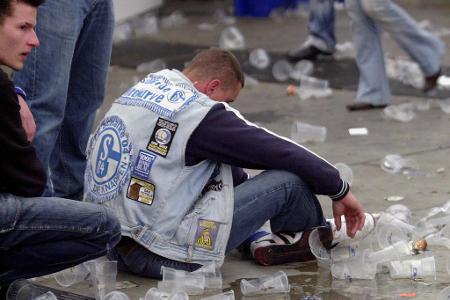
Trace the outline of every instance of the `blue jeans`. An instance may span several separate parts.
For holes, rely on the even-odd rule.
[[[381,28],[389,33],[392,37],[412,59],[418,63],[425,76],[429,76],[438,72],[445,49],[444,44],[436,37],[419,27],[416,21],[411,18],[403,9],[390,0],[346,0],[346,8],[352,22],[353,42],[357,51],[357,62],[360,74],[359,83],[356,100],[362,102],[370,103],[374,105],[390,104],[390,90],[385,68],[384,56],[381,39]]]
[[[295,175],[286,171],[271,170],[262,173],[246,181],[235,188],[234,193],[234,217],[226,251],[229,252],[237,247],[262,226],[267,220],[271,220],[271,228],[274,233],[286,231],[298,232],[318,226],[326,224],[319,201],[305,182]],[[129,245],[117,250],[114,258],[118,259],[121,270],[131,272],[141,276],[157,278],[161,278],[160,269],[164,266],[191,271],[200,267],[200,265],[174,261],[155,254],[134,242],[130,241]]]
[[[309,26],[308,24],[309,32],[309,36],[308,40],[310,44],[323,51],[330,52],[334,52],[336,42],[335,33],[335,21],[334,0],[311,0],[310,3]]]
[[[53,273],[61,270],[104,255],[120,241],[120,224],[112,211],[102,206],[77,201],[58,198],[46,198],[42,197],[32,198],[19,197],[8,194],[0,194],[0,284],[9,283],[19,278],[29,278]]]
[[[14,83],[25,90],[28,96],[27,100],[37,124],[37,131],[33,144],[42,163],[48,171],[49,181],[44,195],[80,199],[82,194],[85,165],[85,149],[93,124],[96,111],[101,105],[104,99],[108,70],[110,61],[114,23],[112,0],[47,0],[38,10],[36,31],[41,44],[39,48],[35,49],[27,60],[24,69],[13,76]]]

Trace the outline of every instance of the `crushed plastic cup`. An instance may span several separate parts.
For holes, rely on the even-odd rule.
[[[242,279],[240,283],[241,293],[246,296],[260,295],[262,294],[285,293],[289,293],[290,287],[286,273],[282,271],[277,272],[273,273],[266,276],[250,280]]]
[[[257,49],[252,50],[249,55],[249,61],[252,66],[260,70],[262,70],[268,67],[270,63],[270,59],[269,55],[266,50],[265,50],[261,48],[257,48]]]
[[[387,213],[391,215],[397,219],[400,220],[405,223],[410,224],[411,224],[412,214],[411,210],[406,206],[401,204],[390,205],[386,210],[386,214]]]
[[[288,80],[293,69],[292,65],[287,61],[285,60],[280,60],[276,62],[275,62],[272,67],[272,74],[275,79],[276,80],[282,82]]]
[[[332,232],[330,228],[323,226],[325,227],[316,228],[312,230],[308,238],[308,242],[312,253],[316,258],[318,266],[325,269],[329,269],[331,264],[331,257],[329,252],[326,248],[322,241],[323,240],[327,240],[326,235],[328,235],[328,240],[332,239]]]
[[[245,48],[245,41],[244,37],[237,27],[233,27],[235,26],[231,26],[224,29],[221,34],[219,42],[219,46],[221,49],[232,50],[241,50]]]
[[[295,64],[290,74],[290,77],[295,80],[300,81],[301,77],[304,76],[309,76],[313,73],[314,69],[314,64],[309,60],[301,60]]]
[[[346,164],[341,162],[339,162],[334,165],[334,166],[339,172],[341,179],[345,181],[351,186],[353,182],[353,172],[351,168]]]
[[[102,261],[95,260],[87,262],[87,265],[90,271],[92,283],[95,291],[95,296],[97,300],[102,300],[106,294],[115,290],[116,281],[117,273],[117,261]]]
[[[89,276],[89,270],[85,263],[83,263],[78,265],[61,271],[56,273],[53,275],[55,279],[58,284],[64,287],[68,287],[83,281],[87,279]]]
[[[57,300],[56,296],[52,292],[43,290],[43,289],[36,286],[32,284],[29,280],[23,279],[18,279],[10,284],[6,293],[6,300],[32,300],[36,299],[43,300]]]
[[[298,94],[301,99],[307,99],[312,97],[317,98],[322,98],[330,96],[332,94],[332,90],[329,87],[329,81],[308,76],[301,76],[300,81],[300,85],[299,89]]]
[[[206,284],[206,279],[204,273],[199,273],[189,272],[166,267],[162,267],[161,269],[163,280],[158,282],[158,289],[164,292],[167,292],[172,294],[176,292],[185,292],[190,295],[199,295],[203,294]]]
[[[166,62],[162,59],[156,59],[151,61],[142,63],[140,64],[136,67],[136,71],[142,73],[154,73],[167,68],[167,66]]]
[[[314,125],[298,121],[295,121],[291,128],[291,138],[296,142],[301,144],[310,142],[314,143],[319,142],[325,142],[327,134],[327,129],[326,127]]]
[[[130,300],[130,299],[125,293],[118,291],[112,291],[105,295],[103,299],[101,300]]]
[[[390,277],[396,279],[401,278],[420,279],[427,278],[431,278],[436,279],[436,269],[435,260],[434,256],[430,256],[424,258],[418,259],[398,261],[393,261],[389,263]]]
[[[199,299],[202,300],[235,300],[234,290],[230,290],[223,293],[206,297]]]
[[[388,154],[380,161],[380,165],[383,170],[389,173],[398,173],[402,172],[404,173],[410,170],[419,170],[418,163],[414,160],[405,158],[398,154]]]
[[[408,122],[412,120],[416,117],[416,115],[414,111],[401,106],[395,105],[390,105],[385,108],[384,107],[383,113],[386,118],[402,122]]]

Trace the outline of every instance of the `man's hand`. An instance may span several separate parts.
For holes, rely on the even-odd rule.
[[[342,199],[337,201],[333,201],[332,207],[334,219],[337,230],[340,230],[341,226],[341,216],[344,215],[346,222],[346,231],[348,236],[353,238],[358,230],[360,230],[363,228],[365,221],[365,217],[364,210],[361,204],[357,200],[351,192],[349,191],[346,196]]]
[[[18,95],[18,100],[20,107],[20,115],[22,123],[22,125],[25,131],[27,136],[27,140],[30,142],[32,141],[35,135],[36,131],[36,126],[34,118],[28,106],[22,96]]]

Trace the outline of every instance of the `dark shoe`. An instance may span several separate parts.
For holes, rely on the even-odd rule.
[[[432,90],[437,86],[437,82],[439,77],[441,74],[441,68],[436,74],[426,77],[425,76],[425,81],[424,85],[422,89],[423,92],[426,93]]]
[[[363,110],[378,109],[382,109],[388,106],[386,105],[388,104],[378,105],[374,105],[369,103],[361,102],[358,102],[347,105],[346,108],[350,111],[358,111]]]
[[[290,61],[295,62],[302,60],[316,60],[319,55],[324,55],[329,56],[333,54],[332,52],[322,51],[324,50],[319,49],[314,46],[310,45],[302,47],[300,49],[294,50],[289,51],[286,56]]]
[[[315,260],[315,257],[312,253],[309,246],[308,239],[312,229],[303,232],[293,233],[281,233],[268,235],[252,243],[251,248],[252,253],[255,260],[258,263],[265,266],[275,265],[293,262],[306,262]],[[323,229],[319,231],[320,237],[324,244],[330,246],[333,238],[331,229],[327,227],[319,227]]]

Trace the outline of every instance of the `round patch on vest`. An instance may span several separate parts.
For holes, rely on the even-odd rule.
[[[95,202],[102,202],[110,200],[116,197],[123,188],[125,180],[129,177],[131,157],[132,145],[126,130],[123,120],[116,116],[112,116],[103,120],[90,142],[88,150],[89,156],[87,172],[87,184],[88,192]]]

